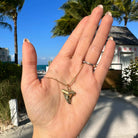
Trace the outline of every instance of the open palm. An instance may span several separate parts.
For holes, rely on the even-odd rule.
[[[66,42],[57,56],[50,65],[49,69],[44,78],[39,81],[36,68],[37,63],[37,59],[35,50],[32,44],[26,40],[24,41],[23,46],[23,63],[22,86],[22,91],[28,115],[32,122],[34,127],[34,137],[39,137],[44,138],[48,137],[65,138],[73,138],[77,136],[86,123],[92,112],[95,106],[98,99],[102,84],[106,75],[114,54],[115,42],[110,38],[107,43],[102,57],[95,70],[92,66],[85,64],[81,64],[84,60],[91,63],[96,64],[98,60],[109,33],[113,19],[109,13],[104,16],[97,32],[96,31],[98,25],[103,13],[103,10],[100,5],[93,10],[91,15],[83,19],[74,30]],[[66,84],[70,83],[77,73],[78,75],[70,88],[77,93],[71,100],[71,104],[67,103],[63,94],[61,90],[67,87],[60,83],[61,82]],[[58,81],[54,80],[57,79]]]

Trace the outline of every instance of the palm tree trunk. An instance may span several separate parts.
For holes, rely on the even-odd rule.
[[[125,26],[126,27],[127,26],[128,18],[126,17],[124,18]]]
[[[14,25],[14,41],[15,55],[15,63],[18,64],[18,49],[17,36],[17,13],[16,11],[14,18],[13,17]]]

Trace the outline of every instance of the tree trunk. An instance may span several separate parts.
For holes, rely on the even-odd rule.
[[[15,63],[18,64],[18,49],[17,36],[17,13],[16,11],[14,18],[13,16],[14,26],[14,41],[15,55]]]
[[[124,18],[125,26],[126,27],[127,26],[128,18],[126,17]]]

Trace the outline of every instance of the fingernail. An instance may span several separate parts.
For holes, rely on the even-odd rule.
[[[103,9],[103,5],[99,4],[101,5],[96,6]]]
[[[113,16],[112,15],[112,13],[108,11],[108,13],[107,11],[105,15]]]
[[[85,16],[83,19],[83,21],[87,21],[88,20],[88,16]]]
[[[23,43],[26,42],[30,43],[30,42],[26,37],[23,41]]]
[[[110,36],[108,40],[114,40],[113,37]]]

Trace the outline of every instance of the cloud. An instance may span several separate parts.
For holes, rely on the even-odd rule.
[[[37,64],[40,65],[47,65],[48,63],[48,61],[50,61],[54,59],[54,57],[38,57],[37,60]]]
[[[9,56],[11,56],[11,61],[12,61],[16,60],[14,59],[15,55],[13,54]]]

